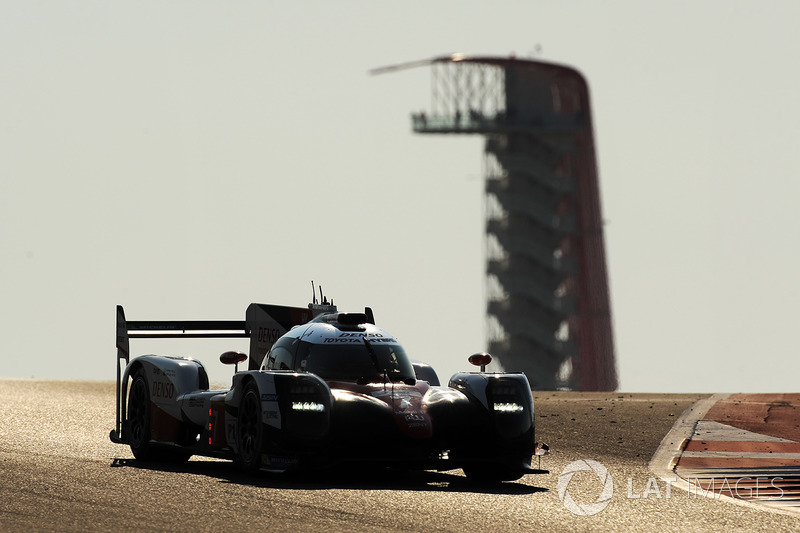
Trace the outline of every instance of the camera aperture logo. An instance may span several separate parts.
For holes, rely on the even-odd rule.
[[[596,515],[608,507],[614,494],[614,485],[612,476],[604,465],[591,459],[581,459],[568,464],[559,476],[557,482],[557,494],[564,507],[575,515],[584,517]],[[687,486],[679,485],[686,490],[687,498],[695,498],[706,497],[714,499],[729,498],[748,501],[770,501],[783,500],[787,486],[783,476],[759,477],[743,476],[735,479],[726,477],[705,477],[683,478],[682,482]],[[649,477],[644,485],[642,479],[635,480],[634,477],[627,477],[627,498],[629,502],[646,501],[652,498],[659,500],[669,500],[673,497],[672,484],[678,481],[679,477]],[[595,475],[602,487],[594,503],[583,503],[583,501],[590,501],[598,489],[598,484],[594,480]],[[579,476],[579,481],[573,483],[573,477],[580,472],[594,473],[588,476]],[[571,482],[573,491],[581,502],[577,501],[570,492]],[[640,489],[634,488],[637,483]]]
[[[557,487],[558,496],[565,508],[574,514],[580,516],[591,516],[601,512],[609,505],[614,492],[613,478],[604,465],[591,459],[581,459],[573,462],[566,466],[558,478]],[[576,502],[571,495],[568,489],[571,481],[576,472],[589,471],[594,472],[603,487],[595,502],[584,504]]]

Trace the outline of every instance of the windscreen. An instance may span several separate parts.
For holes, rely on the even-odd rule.
[[[302,341],[298,353],[298,361],[305,360],[305,370],[315,374],[326,380],[343,381],[383,382],[385,374],[390,381],[401,381],[415,377],[412,365],[403,348],[397,343],[369,342],[374,358],[364,341],[359,343],[347,344],[314,344]]]

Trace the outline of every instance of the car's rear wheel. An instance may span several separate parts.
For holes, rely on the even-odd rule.
[[[128,398],[127,435],[129,444],[134,457],[139,460],[145,461],[154,459],[154,454],[150,439],[150,403],[149,390],[144,370],[140,369],[133,374],[133,379]]]
[[[129,392],[128,402],[127,435],[130,448],[135,458],[140,461],[156,462],[170,462],[179,463],[187,461],[192,455],[180,449],[158,448],[151,441],[151,402],[148,383],[144,369],[140,368],[132,376],[132,382]]]
[[[250,382],[245,388],[238,412],[236,435],[238,464],[244,471],[256,471],[261,465],[261,461],[263,438],[263,431],[260,395],[255,382]]]

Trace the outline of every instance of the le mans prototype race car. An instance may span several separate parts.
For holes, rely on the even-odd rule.
[[[357,463],[412,469],[449,470],[461,468],[469,479],[485,482],[511,481],[527,474],[548,472],[531,466],[532,456],[538,452],[534,437],[534,408],[530,385],[524,373],[483,373],[489,354],[475,354],[470,360],[483,371],[453,374],[447,387],[440,386],[436,372],[424,363],[412,362],[394,336],[376,326],[370,307],[363,313],[341,313],[324,299],[305,308],[250,304],[244,321],[126,321],[122,307],[117,306],[117,391],[116,428],[109,433],[112,442],[129,445],[137,461],[185,461],[192,455],[232,459],[245,470],[285,471]],[[249,337],[250,341],[249,370],[239,371],[237,365],[248,359],[245,353],[224,352],[220,362],[236,365],[230,390],[210,390],[206,368],[194,358],[162,355],[145,355],[130,359],[129,338]]]

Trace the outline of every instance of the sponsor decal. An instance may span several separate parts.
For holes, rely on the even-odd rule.
[[[176,373],[175,369],[163,369],[163,370],[157,367],[152,367],[152,374],[156,376],[160,376],[162,375],[168,377],[173,377],[177,374]]]
[[[157,380],[153,382],[152,391],[152,396],[155,398],[163,398],[172,399],[174,396],[174,387],[173,383]]]
[[[386,337],[380,333],[347,332],[342,332],[336,337],[325,338],[324,343],[349,344],[362,344],[365,337],[373,344],[388,343],[396,344],[397,340],[392,337]]]
[[[258,327],[257,336],[257,341],[260,343],[274,343],[281,335],[281,330],[274,328],[262,327]]]
[[[298,459],[289,457],[271,456],[263,453],[262,458],[262,464],[266,466],[285,467],[290,467],[298,464]]]
[[[188,403],[188,407],[191,408],[197,408],[204,407],[205,403],[204,399],[202,398],[198,398],[190,397]]]

